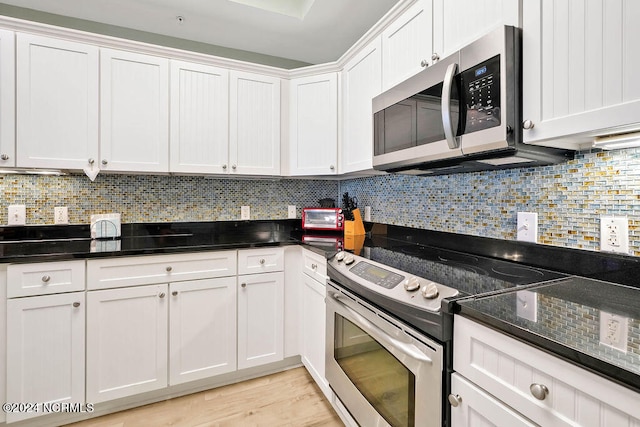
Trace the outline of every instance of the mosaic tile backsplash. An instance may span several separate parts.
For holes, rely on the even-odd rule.
[[[533,168],[523,168],[430,177],[419,177],[404,175],[390,175],[342,181],[340,191],[357,196],[360,206],[372,206],[372,221],[439,231],[458,233],[509,240],[515,240],[517,211],[538,212],[538,243],[589,250],[599,250],[600,215],[628,216],[629,222],[629,242],[631,255],[640,256],[640,149],[577,153],[574,160],[558,165]]]
[[[88,223],[91,213],[121,212],[123,222],[155,222],[235,220],[240,219],[240,205],[250,205],[252,219],[283,219],[287,217],[287,205],[296,204],[299,218],[302,206],[317,206],[319,199],[327,197],[341,200],[340,194],[346,192],[358,198],[360,207],[372,206],[372,220],[382,223],[510,240],[515,240],[517,211],[536,211],[539,216],[539,243],[590,250],[599,250],[599,227],[601,215],[624,215],[629,218],[630,248],[633,255],[640,256],[640,148],[602,152],[580,152],[574,160],[561,165],[533,168],[524,168],[430,177],[388,175],[339,181],[286,179],[226,179],[192,176],[102,175],[92,182],[85,175],[50,176],[0,175],[0,186],[3,195],[0,223],[7,224],[6,206],[13,204],[26,204],[28,224],[52,224],[54,206],[68,206],[71,224]]]

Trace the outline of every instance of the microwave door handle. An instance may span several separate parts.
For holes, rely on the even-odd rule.
[[[455,149],[459,147],[459,142],[456,137],[451,118],[451,94],[454,77],[457,72],[457,63],[452,63],[447,68],[443,84],[443,91],[441,101],[442,121],[444,130],[445,138],[450,149]]]

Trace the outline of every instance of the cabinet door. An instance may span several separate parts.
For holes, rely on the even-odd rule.
[[[166,284],[87,292],[87,402],[97,403],[167,387],[167,369],[168,287]]]
[[[284,330],[283,318],[284,302],[284,285],[283,272],[238,276],[238,369],[242,369],[283,360],[284,344],[283,338]]]
[[[434,40],[434,54],[443,58],[501,25],[521,26],[520,15],[522,0],[433,0],[434,16],[433,24]]]
[[[171,114],[170,171],[189,173],[223,173],[227,171],[228,158],[229,72],[225,69],[173,60],[171,60]]]
[[[301,313],[302,319],[302,334],[301,338],[302,348],[301,354],[303,363],[315,381],[327,396],[330,394],[329,384],[325,377],[325,350],[326,320],[326,307],[325,303],[326,289],[325,284],[317,281],[305,274],[302,274],[303,287],[302,296],[302,309]]]
[[[85,303],[84,292],[63,294],[35,297],[11,299],[7,301],[7,401],[19,403],[85,403],[85,369]],[[39,412],[7,412],[7,422],[12,422],[44,414],[41,407]]]
[[[229,132],[230,144],[230,173],[235,174],[266,175],[280,175],[280,78],[235,71],[230,72],[230,128]]]
[[[332,175],[337,173],[338,116],[337,95],[337,73],[328,73],[322,75],[293,79],[290,84],[290,169],[291,175]]]
[[[372,169],[373,145],[373,133],[372,98],[381,93],[381,43],[380,38],[376,38],[345,65],[342,73],[343,89],[343,136],[340,150],[342,154],[340,165],[340,172],[345,173]]]
[[[12,31],[4,30],[0,30],[0,166],[5,167],[15,166],[16,162],[15,153],[15,37]]]
[[[17,167],[59,168],[81,169],[89,166],[91,159],[98,159],[98,47],[28,34],[17,33],[17,94],[16,99],[17,119]]]
[[[465,379],[455,372],[452,376],[451,394],[457,398],[459,402],[457,406],[451,408],[451,427],[467,427],[471,426],[478,427],[504,426],[513,427],[532,427],[536,425],[507,406]]]
[[[606,129],[627,126],[634,123],[636,130],[640,111],[640,51],[636,43],[640,38],[640,2],[632,0],[569,2],[561,0],[528,0],[523,2],[523,119],[533,121],[533,128],[524,130],[523,139],[530,143],[561,137],[573,136],[576,144],[581,143],[580,136],[587,140],[589,147],[593,138],[584,138],[585,134],[590,135],[607,133]]]
[[[170,284],[170,349],[169,353],[170,367],[169,384],[173,385],[209,377],[236,370],[236,276],[227,278],[207,279]]]
[[[113,171],[154,172],[168,172],[169,94],[169,68],[168,59],[146,55],[107,49],[101,49],[100,104],[101,131],[100,158],[100,168]]]
[[[419,0],[385,29],[382,34],[382,87],[385,91],[421,71],[432,62],[431,58],[433,51],[432,20],[433,22],[432,4],[433,0]]]

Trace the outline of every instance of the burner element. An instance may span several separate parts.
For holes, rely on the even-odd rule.
[[[545,276],[543,272],[531,267],[510,265],[506,265],[504,266],[500,266],[492,267],[492,271],[497,274],[513,278],[519,278],[528,279],[541,277]]]

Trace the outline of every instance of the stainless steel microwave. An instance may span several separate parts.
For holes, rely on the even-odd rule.
[[[373,169],[422,175],[439,174],[523,166],[545,165],[562,162],[572,157],[571,151],[545,147],[533,146],[522,143],[522,86],[521,29],[505,25],[482,37],[373,99],[374,124]]]

